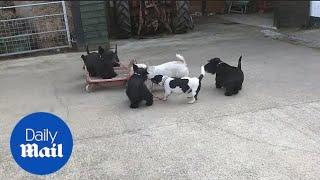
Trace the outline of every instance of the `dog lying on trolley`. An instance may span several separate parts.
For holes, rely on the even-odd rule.
[[[117,53],[117,46],[115,51],[116,52],[114,52],[110,50],[106,51],[100,46],[99,45],[98,52],[89,52],[89,49],[87,45],[86,52],[87,50],[87,55],[81,55],[81,57],[88,72],[91,77],[99,77],[105,79],[110,79],[116,77],[117,75],[112,67],[116,67],[120,66],[119,63],[119,59]]]

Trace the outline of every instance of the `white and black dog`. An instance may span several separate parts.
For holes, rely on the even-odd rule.
[[[180,78],[189,76],[189,70],[186,63],[185,59],[182,55],[178,54],[176,54],[176,56],[178,60],[176,61],[172,61],[164,63],[159,65],[153,66],[147,66],[146,64],[138,63],[134,60],[131,61],[129,66],[132,66],[133,63],[140,68],[144,68],[147,69],[148,75],[148,79],[150,79],[154,77],[156,75],[162,75],[172,77]],[[133,72],[132,70],[134,69],[131,69],[132,73]]]
[[[160,75],[156,75],[152,78],[151,79],[152,82],[160,85],[164,87],[165,93],[163,99],[163,100],[167,100],[168,96],[172,93],[182,93],[189,94],[188,98],[189,97],[193,99],[187,103],[193,104],[197,99],[198,94],[201,88],[201,82],[205,74],[204,66],[201,66],[201,74],[198,78],[196,77],[189,77],[175,78],[167,76]]]
[[[184,57],[182,55],[178,54],[176,54],[176,56],[178,60],[176,61],[172,61],[164,63],[159,65],[153,66],[148,66],[145,64],[138,64],[135,62],[134,62],[139,68],[143,68],[147,69],[148,75],[148,79],[151,79],[157,75],[161,75],[170,77],[179,78],[185,77],[189,76],[189,70],[187,66],[187,64]],[[153,89],[153,85],[151,85],[151,89]],[[132,64],[133,61],[129,63]]]
[[[178,61],[172,61],[164,63],[159,65],[153,66],[147,66],[147,70],[149,74],[148,73],[148,78],[150,79],[157,75],[161,75],[171,77],[180,78],[189,76],[189,70],[186,63],[185,59],[182,55],[178,54],[176,54]]]
[[[230,95],[237,94],[242,88],[242,84],[244,80],[244,75],[242,70],[241,69],[241,62],[242,56],[240,56],[237,67],[231,66],[222,61],[220,58],[214,58],[210,60],[209,61],[204,67],[206,72],[213,74],[217,73],[216,74],[216,88],[220,88],[224,87],[226,90],[225,92],[225,96],[232,96]]]

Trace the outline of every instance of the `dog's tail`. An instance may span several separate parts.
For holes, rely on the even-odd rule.
[[[86,46],[86,50],[87,54],[91,53],[89,52],[89,48],[87,44]]]
[[[201,82],[201,81],[205,75],[205,71],[204,66],[201,66],[201,73],[199,77],[199,81]]]
[[[238,69],[240,69],[241,71],[241,66],[242,54],[239,58],[238,63]]]
[[[185,58],[180,54],[176,54],[177,59],[185,64],[186,64]]]

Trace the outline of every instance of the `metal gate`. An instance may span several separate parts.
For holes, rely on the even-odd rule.
[[[0,7],[0,15],[2,15],[0,21],[0,56],[6,56],[41,51],[60,48],[71,47],[71,42],[66,9],[65,1],[51,1],[49,2],[40,2],[32,4],[24,4],[4,7]],[[18,12],[25,12],[26,16],[16,13]],[[8,14],[6,18],[5,14]]]

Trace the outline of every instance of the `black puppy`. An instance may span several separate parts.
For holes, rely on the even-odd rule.
[[[117,76],[117,75],[114,70],[113,68],[113,64],[109,61],[107,61],[101,58],[101,66],[99,66],[98,71],[101,73],[99,73],[101,78],[106,79],[111,79]]]
[[[98,68],[97,66],[101,63],[98,61],[101,61],[100,54],[95,52],[91,52],[90,54],[89,49],[87,45],[86,48],[87,55],[81,55],[81,57],[83,60],[84,64],[86,67],[88,72],[91,77],[95,77],[99,76],[99,73],[97,69]],[[83,68],[84,70],[84,65]]]
[[[145,100],[147,106],[151,106],[153,103],[153,96],[152,94],[147,87],[144,82],[148,79],[147,78],[148,73],[146,69],[142,68],[138,68],[138,66],[134,64],[133,63],[133,67],[134,73],[130,78],[127,85],[126,93],[131,103],[130,108],[138,108],[141,101]]]
[[[216,58],[209,60],[209,61],[204,67],[206,72],[213,74],[217,73],[216,74],[216,88],[220,88],[222,87],[226,88],[225,96],[230,96],[238,93],[238,91],[242,89],[242,84],[244,80],[244,75],[241,69],[241,61],[242,57],[241,55],[238,61],[238,67],[234,67],[227,64],[223,62],[220,58]]]
[[[101,58],[100,54],[95,52],[89,52],[88,45],[87,47],[87,55],[82,55],[81,58],[83,59],[84,63],[86,66],[90,76],[93,77],[100,77],[104,79],[110,79],[118,75],[114,72],[113,66],[111,62],[103,59],[104,58]]]
[[[99,45],[98,52],[103,60],[106,61],[110,62],[111,63],[113,67],[118,67],[120,66],[119,61],[118,55],[117,52],[117,45],[115,45],[115,50],[114,52],[110,50],[105,50],[100,46]]]

